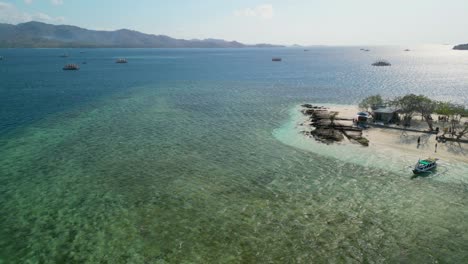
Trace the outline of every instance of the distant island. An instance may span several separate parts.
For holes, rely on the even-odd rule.
[[[114,31],[104,31],[90,30],[74,26],[66,25],[54,25],[33,21],[16,25],[0,23],[0,48],[243,48],[256,47],[261,48],[284,47],[280,45],[262,44],[249,45],[234,41],[228,41],[217,39],[192,40],[176,39],[168,36],[147,34],[136,31],[126,29],[122,29]]]
[[[468,44],[459,44],[461,45],[457,45],[452,49],[457,50],[468,50]]]

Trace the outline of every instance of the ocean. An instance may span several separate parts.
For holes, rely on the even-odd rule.
[[[360,148],[339,148],[307,143],[294,128],[298,105],[303,103],[326,104],[355,104],[368,95],[379,94],[390,97],[412,93],[468,105],[468,52],[451,50],[450,45],[412,46],[412,51],[404,52],[405,47],[368,47],[370,52],[359,51],[361,47],[314,47],[306,51],[292,48],[276,49],[0,49],[0,125],[0,263],[333,263],[464,263],[468,257],[468,164],[447,164],[442,173],[426,178],[411,179],[411,171],[404,169],[415,162],[368,152],[360,152]],[[391,67],[371,67],[376,59],[385,59],[392,63]],[[66,63],[78,63],[80,71],[62,71]],[[115,64],[116,58],[128,58],[128,64]],[[281,57],[283,62],[272,62],[272,57]]]

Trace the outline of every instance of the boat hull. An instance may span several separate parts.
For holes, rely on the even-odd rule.
[[[420,170],[422,169],[413,169],[413,174],[416,175],[420,175],[428,173],[431,173],[438,167],[436,166],[433,167],[428,169]]]

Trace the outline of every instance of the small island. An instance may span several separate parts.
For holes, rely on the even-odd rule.
[[[379,150],[383,150],[401,154],[406,153],[411,153],[415,155],[433,156],[445,160],[459,160],[468,163],[468,110],[466,106],[450,102],[436,101],[422,95],[409,94],[404,96],[385,99],[378,95],[369,96],[361,101],[358,106],[346,105],[320,106],[309,104],[301,104],[301,111],[304,118],[298,123],[300,132],[307,137],[315,139],[320,144],[336,144],[340,145],[355,144]]]
[[[391,66],[391,63],[387,62],[389,61],[383,60],[379,60],[375,62],[371,65],[374,66]]]
[[[455,50],[468,50],[468,44],[459,44],[461,45],[457,45],[452,48]]]

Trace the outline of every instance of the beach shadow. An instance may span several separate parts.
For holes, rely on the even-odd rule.
[[[424,133],[422,134],[418,134],[416,133],[412,134],[408,134],[408,132],[404,131],[401,132],[399,139],[399,143],[409,145],[415,144],[418,149],[421,148],[427,148],[428,146],[428,142],[430,138],[433,135]],[[418,142],[418,138],[420,138],[420,144],[416,143]]]
[[[468,155],[467,149],[468,147],[466,144],[463,144],[459,142],[446,142],[444,145],[447,151],[451,153],[464,156]]]

